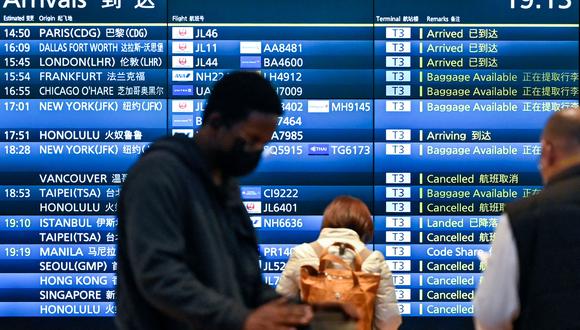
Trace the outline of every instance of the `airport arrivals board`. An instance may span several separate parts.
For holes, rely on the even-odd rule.
[[[230,70],[254,70],[272,82],[283,101],[284,114],[256,172],[242,180],[241,194],[259,236],[262,272],[266,282],[275,286],[294,245],[316,240],[325,206],[337,195],[348,194],[364,199],[374,215],[375,233],[371,248],[382,251],[390,267],[402,316],[423,318],[472,316],[472,298],[486,264],[480,261],[488,250],[505,203],[537,193],[543,186],[536,167],[541,151],[538,141],[546,118],[561,108],[578,104],[578,2],[574,0],[412,1],[292,1],[30,0],[1,0],[0,9],[0,317],[57,317],[76,316],[111,317],[115,314],[117,198],[128,169],[151,142],[169,133],[193,136],[200,125],[205,102],[212,85]]]

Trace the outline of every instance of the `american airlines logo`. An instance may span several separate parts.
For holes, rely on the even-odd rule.
[[[240,54],[261,54],[262,52],[261,42],[259,41],[241,41],[240,44]]]
[[[192,70],[174,70],[172,73],[172,81],[193,81],[193,79],[194,75]]]

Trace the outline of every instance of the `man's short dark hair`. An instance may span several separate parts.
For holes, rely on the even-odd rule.
[[[256,112],[281,116],[282,110],[281,102],[273,86],[261,75],[255,72],[238,71],[227,74],[214,85],[211,93],[208,99],[203,117],[203,124],[212,113],[217,113],[221,114],[223,124],[230,125],[245,120],[251,112]]]

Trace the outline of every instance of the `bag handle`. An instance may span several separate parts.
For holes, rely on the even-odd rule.
[[[354,271],[356,271],[360,272],[362,268],[362,259],[360,255],[356,251],[355,247],[352,245],[348,243],[338,242],[336,242],[322,250],[322,251],[320,255],[321,260],[323,256],[328,255],[329,255],[329,248],[334,246],[338,246],[341,250],[342,251],[347,248],[353,251],[354,255]],[[348,267],[349,270],[352,267]]]
[[[327,268],[327,264],[330,262],[335,263],[340,265],[344,268],[349,271],[353,271],[353,270],[350,265],[346,263],[343,259],[335,255],[331,254],[326,254],[320,257],[319,272],[324,272]]]
[[[320,257],[319,273],[322,274],[325,272],[327,264],[330,262],[336,263],[342,266],[347,270],[351,272],[354,287],[358,287],[360,285],[359,282],[358,277],[353,269],[341,258],[337,256],[331,254],[327,254]]]
[[[364,262],[372,253],[369,249],[365,247],[363,250],[361,250],[359,254],[360,254],[363,264]]]
[[[318,258],[319,257],[321,256],[324,249],[321,244],[317,241],[314,241],[309,244],[311,247],[315,252]]]

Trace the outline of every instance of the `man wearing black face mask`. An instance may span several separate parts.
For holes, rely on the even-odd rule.
[[[310,322],[312,313],[309,307],[290,304],[277,296],[273,290],[262,282],[258,261],[257,242],[252,224],[240,198],[240,192],[235,178],[251,173],[258,165],[264,146],[270,139],[276,127],[277,119],[282,113],[280,101],[272,86],[258,74],[237,72],[226,76],[215,85],[207,103],[202,126],[194,139],[176,136],[155,142],[130,171],[123,188],[119,202],[118,284],[117,325],[120,330],[183,330],[187,329],[246,330],[292,329]]]

